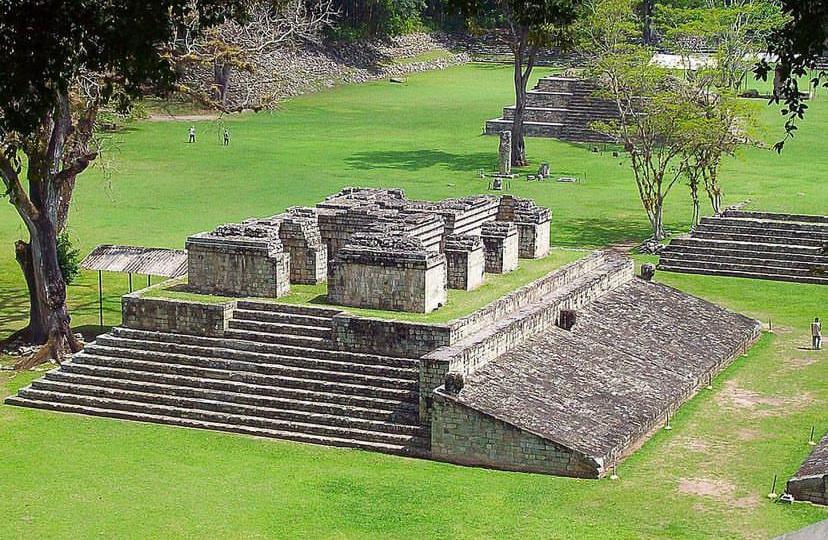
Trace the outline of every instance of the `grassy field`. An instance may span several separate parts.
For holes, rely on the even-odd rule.
[[[775,330],[676,415],[672,431],[659,433],[619,468],[620,480],[586,481],[457,467],[445,464],[222,434],[0,407],[0,538],[89,537],[305,537],[766,538],[828,517],[827,509],[806,505],[782,506],[765,499],[774,473],[784,483],[810,449],[806,443],[811,426],[825,434],[828,397],[826,353],[807,352],[807,320],[817,314],[827,317],[828,291],[825,287],[660,273],[659,280],[773,324]],[[279,112],[223,119],[234,137],[230,148],[221,147],[217,122],[197,122],[199,144],[186,145],[187,122],[141,122],[110,140],[106,169],[92,169],[80,179],[71,220],[72,233],[84,253],[100,242],[180,247],[188,234],[247,217],[272,215],[291,205],[310,204],[346,185],[402,187],[410,197],[434,199],[483,192],[486,186],[475,171],[496,166],[496,139],[480,136],[483,121],[511,102],[509,69],[499,66],[469,66],[410,76],[404,86],[379,82],[345,87],[287,102]],[[578,145],[530,138],[527,145],[532,162],[550,161],[554,174],[576,174],[583,180],[577,184],[515,182],[512,191],[553,209],[553,244],[566,247],[590,247],[642,240],[649,232],[626,161]],[[781,154],[755,148],[725,162],[723,174],[727,204],[751,198],[753,208],[823,214],[828,206],[828,100],[821,96],[813,105],[797,136]],[[24,233],[10,205],[0,207],[0,305],[0,337],[24,325],[27,305],[11,244]],[[97,280],[88,273],[70,288],[74,324],[88,328],[97,323]],[[681,186],[667,206],[666,224],[673,231],[686,231],[690,217],[689,196]],[[106,275],[106,323],[119,322],[119,295],[126,291],[126,276]],[[10,393],[42,373],[0,373],[0,396]],[[770,143],[782,132],[779,118],[772,109],[759,112]]]

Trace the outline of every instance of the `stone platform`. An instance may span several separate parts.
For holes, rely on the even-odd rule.
[[[809,501],[817,504],[828,505],[828,434],[814,447],[813,452],[806,458],[794,477],[788,481],[786,491],[799,501]]]
[[[820,284],[828,284],[828,216],[782,214],[759,212],[748,212],[728,210],[719,216],[703,218],[701,223],[688,238],[676,238],[661,252],[658,268],[667,271]]]
[[[589,128],[592,122],[617,120],[618,116],[617,108],[612,102],[595,97],[595,92],[598,88],[593,82],[569,77],[550,76],[541,78],[535,87],[527,92],[527,104],[524,115],[524,132],[526,136],[554,138],[576,142],[605,143],[614,142],[607,136]],[[503,108],[503,114],[501,118],[489,120],[485,123],[484,133],[488,135],[498,135],[501,131],[511,129],[514,118],[514,106]]]

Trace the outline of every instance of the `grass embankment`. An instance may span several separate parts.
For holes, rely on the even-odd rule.
[[[0,407],[0,538],[175,537],[304,537],[403,538],[422,537],[617,538],[768,538],[828,517],[828,510],[809,505],[780,506],[765,499],[775,472],[783,483],[810,450],[806,442],[811,425],[824,434],[828,371],[827,353],[808,352],[807,321],[816,314],[827,315],[828,289],[820,286],[659,273],[657,279],[773,324],[776,329],[677,414],[671,431],[658,433],[618,469],[621,480],[588,481],[482,470],[360,452],[167,427]],[[405,86],[380,82],[346,87],[289,102],[276,114],[226,118],[234,138],[230,148],[221,148],[215,123],[198,122],[199,144],[186,145],[186,122],[139,123],[115,139],[109,178],[95,169],[81,177],[70,223],[83,252],[102,242],[180,247],[188,234],[252,216],[272,215],[291,205],[311,204],[345,185],[403,187],[412,198],[438,198],[482,192],[486,185],[474,172],[496,166],[496,139],[479,136],[483,123],[511,101],[511,70],[502,66],[468,66],[409,77]],[[551,162],[554,174],[580,173],[585,181],[579,184],[513,182],[513,194],[532,197],[553,210],[553,244],[590,247],[646,238],[647,227],[626,161],[563,142],[531,139],[527,143],[530,160]],[[723,174],[727,203],[752,198],[755,208],[823,214],[828,206],[827,106],[823,96],[811,104],[806,121],[782,154],[753,149],[725,162]],[[27,303],[10,244],[23,233],[11,206],[0,206],[0,264],[0,335],[24,325]],[[75,325],[96,325],[97,279],[86,273],[70,290]],[[691,211],[683,185],[667,204],[667,228],[686,231]],[[106,321],[116,324],[127,277],[106,275]],[[0,395],[11,393],[39,374],[0,372]],[[770,141],[781,132],[780,118],[768,108],[760,116]]]

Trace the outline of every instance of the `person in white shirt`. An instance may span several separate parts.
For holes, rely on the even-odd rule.
[[[196,131],[194,127],[195,126],[191,126],[188,131],[188,135],[189,137],[188,142],[191,143],[195,143],[196,141]]]
[[[814,321],[811,323],[812,345],[814,350],[820,350],[821,346],[821,324],[819,318],[815,317]]]

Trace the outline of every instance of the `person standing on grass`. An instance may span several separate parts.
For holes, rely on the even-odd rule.
[[[223,145],[225,146],[229,146],[230,138],[229,131],[225,128],[223,131]]]
[[[196,141],[196,131],[194,127],[195,126],[191,126],[188,131],[188,142],[191,143],[195,143]]]
[[[811,323],[812,345],[814,350],[820,350],[821,346],[821,324],[819,318],[815,317],[814,321]]]

